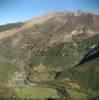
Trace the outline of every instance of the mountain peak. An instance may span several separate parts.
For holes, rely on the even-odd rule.
[[[91,14],[89,15],[94,15],[96,14],[91,12],[80,10],[82,9],[79,9],[72,14],[75,16],[83,16],[88,15]]]

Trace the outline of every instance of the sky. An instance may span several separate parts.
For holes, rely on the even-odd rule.
[[[41,16],[47,13],[58,11],[76,11],[78,9],[83,9],[81,10],[86,11],[93,12],[99,14],[99,0],[0,0],[0,25],[3,24],[16,22],[28,20],[33,18],[37,16]]]

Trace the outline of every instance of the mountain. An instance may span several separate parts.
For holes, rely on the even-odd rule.
[[[72,67],[75,65],[79,63],[86,53],[99,43],[99,15],[98,15],[91,13],[78,11],[76,12],[58,12],[50,13],[40,17],[38,17],[22,23],[16,23],[0,26],[0,80],[0,84],[4,84],[8,86],[15,86],[19,87],[21,83],[22,84],[30,84],[28,83],[32,81],[32,83],[37,84],[43,84],[43,85],[47,84],[49,86],[47,87],[52,87],[55,91],[51,94],[49,94],[49,96],[55,94],[55,96],[62,96],[59,94],[65,94],[66,91],[67,91],[73,99],[75,95],[79,98],[89,97],[99,95],[99,84],[98,86],[99,80],[99,64],[98,62],[99,58],[97,58],[93,60],[83,64],[76,68]],[[22,90],[14,88],[17,94],[18,95],[22,92],[20,91]],[[23,86],[24,91],[28,91],[30,90],[25,90]],[[62,87],[63,87],[67,90],[65,91]],[[38,80],[41,83],[37,83]],[[91,93],[91,96],[87,95]],[[71,89],[66,89],[69,87]],[[47,91],[48,93],[48,89],[44,91]],[[80,91],[84,91],[83,93]]]
[[[13,23],[4,25],[0,25],[0,32],[4,31],[17,27],[19,27],[25,23],[19,22],[17,23]]]

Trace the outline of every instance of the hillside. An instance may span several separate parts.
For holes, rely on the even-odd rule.
[[[13,28],[17,27],[21,27],[24,23],[20,22],[16,23],[8,24],[4,25],[0,25],[0,32],[6,31]]]
[[[49,94],[49,98],[50,96],[54,97],[54,96],[58,97],[62,94],[66,97],[66,91],[68,92],[71,98],[75,98],[75,96],[79,98],[86,97],[90,97],[94,96],[99,95],[99,84],[98,86],[99,80],[99,64],[98,62],[99,58],[84,64],[76,68],[72,67],[79,62],[83,57],[92,47],[98,43],[99,43],[99,15],[94,14],[86,12],[56,12],[54,13],[46,14],[46,15],[36,18],[30,20],[23,23],[10,24],[6,25],[0,26],[0,77],[0,83],[12,87],[13,86],[15,87],[16,95],[17,93],[20,97],[19,92],[20,94],[22,90],[16,88],[16,84],[18,88],[21,85],[19,84],[23,85],[23,91],[31,91],[30,87],[26,89],[25,89],[24,85],[32,83],[37,85],[39,86],[36,86],[40,88],[40,84],[45,86],[46,85],[47,89],[42,86],[43,87],[42,91],[43,93],[43,88],[48,98],[48,94],[47,92],[51,89],[53,89],[53,93]],[[18,76],[22,78],[21,82],[20,83],[20,78],[18,78]],[[22,92],[23,94],[21,95],[25,96],[24,92]],[[45,94],[42,98],[46,97]],[[33,87],[35,92],[36,90],[35,88]],[[41,91],[37,91],[38,94]],[[91,96],[89,95],[87,94],[91,94]],[[65,90],[63,88],[64,86]],[[30,93],[29,96],[31,96]],[[65,92],[62,91],[64,90]]]

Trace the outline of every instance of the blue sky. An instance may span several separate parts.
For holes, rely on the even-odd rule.
[[[74,11],[78,9],[81,9],[87,11],[94,12],[99,14],[99,0],[0,0],[0,24],[4,24],[9,23],[21,21],[28,20],[34,17],[43,15],[43,14],[56,11],[62,11],[66,10],[70,11]]]

